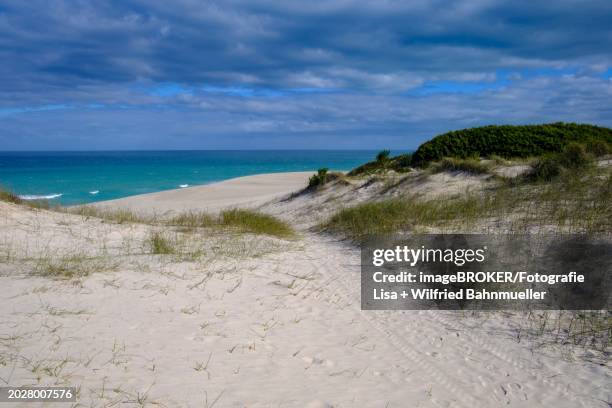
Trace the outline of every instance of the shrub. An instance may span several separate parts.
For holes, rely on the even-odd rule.
[[[560,175],[562,171],[562,167],[560,162],[556,156],[548,155],[537,160],[532,170],[528,175],[528,178],[535,181],[550,181]]]
[[[586,152],[584,146],[576,143],[570,143],[562,153],[546,155],[538,160],[535,164],[532,171],[529,173],[528,178],[537,181],[550,181],[561,174],[563,171],[568,170],[580,171],[591,166],[593,162],[591,158]]]
[[[311,176],[309,179],[308,187],[311,188],[317,188],[324,185],[328,180],[328,168],[320,168],[315,175]]]
[[[583,145],[576,143],[570,143],[565,149],[561,155],[560,154],[560,159],[564,167],[571,169],[578,169],[587,167],[592,161],[588,155]]]
[[[601,140],[595,140],[586,144],[586,151],[596,157],[604,156],[612,153],[612,150],[609,144]]]
[[[390,150],[386,149],[379,152],[376,157],[376,161],[379,163],[383,164],[388,162],[390,157]]]
[[[404,172],[410,169],[412,162],[412,153],[408,153],[396,156],[397,157],[390,157],[390,150],[383,150],[377,154],[376,160],[364,164],[352,170],[348,174],[348,176],[355,176],[374,173],[378,171],[390,169],[399,172]]]
[[[393,170],[398,171],[404,171],[412,165],[412,153],[407,153],[395,157],[391,159],[391,162],[390,166]]]
[[[450,132],[437,136],[431,140],[422,144],[413,155],[413,165],[423,166],[432,161],[440,160],[445,157],[464,158],[476,156],[489,156],[494,154],[506,158],[540,156],[550,153],[559,153],[569,144],[573,142],[585,144],[601,141],[607,144],[612,144],[612,129],[597,126],[568,123],[552,123],[554,124],[514,126],[487,126]]]

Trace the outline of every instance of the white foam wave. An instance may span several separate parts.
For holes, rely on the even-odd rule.
[[[18,197],[23,200],[48,200],[57,198],[62,196],[64,194],[51,194],[47,195],[19,195]]]
[[[189,184],[183,184],[179,185],[180,188],[184,188],[189,187]]]
[[[94,195],[98,194],[99,192],[99,190],[93,190],[95,191],[90,191],[89,194]]]

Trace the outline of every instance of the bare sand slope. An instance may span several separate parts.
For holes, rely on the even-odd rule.
[[[306,186],[309,178],[314,172],[289,172],[285,173],[274,173],[240,177],[216,183],[134,196],[91,204],[97,207],[112,208],[125,208],[140,212],[149,214],[153,213],[163,215],[170,212],[179,212],[189,210],[200,210],[214,212],[230,207],[251,207],[260,205],[275,198],[282,197]]]

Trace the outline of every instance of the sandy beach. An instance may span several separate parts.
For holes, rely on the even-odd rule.
[[[258,206],[279,197],[284,196],[305,187],[309,177],[315,172],[289,172],[287,173],[279,173],[263,174],[241,177],[200,186],[196,186],[141,195],[95,203],[94,206],[102,208],[123,208],[150,214],[153,213],[162,215],[169,212],[192,211],[206,211],[215,212],[225,208],[236,207],[251,207]]]
[[[334,186],[314,197],[299,195],[289,199],[287,195],[304,187],[309,172],[246,177],[205,186],[156,193],[96,204],[100,206],[162,212],[252,205],[297,224],[299,237],[291,239],[203,230],[165,230],[180,249],[170,255],[153,255],[147,248],[148,236],[163,227],[134,223],[119,224],[92,217],[34,209],[0,202],[0,359],[0,382],[23,385],[70,385],[78,388],[78,406],[254,407],[606,407],[610,397],[610,365],[586,350],[546,348],[526,338],[516,341],[521,317],[510,312],[470,313],[442,311],[361,311],[360,306],[360,249],[347,241],[308,231],[334,201],[359,202],[388,189],[388,181],[358,182]],[[486,187],[483,177],[460,174],[416,175],[401,184],[430,195]],[[46,270],[88,270],[86,275],[68,280],[45,276]]]

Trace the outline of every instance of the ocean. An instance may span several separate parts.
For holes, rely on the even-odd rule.
[[[51,204],[68,205],[80,204],[209,183],[247,175],[278,172],[309,171],[324,167],[334,170],[349,170],[374,158],[377,151],[259,151],[130,151],[96,152],[0,152],[0,188],[10,190],[25,199],[47,199]]]

